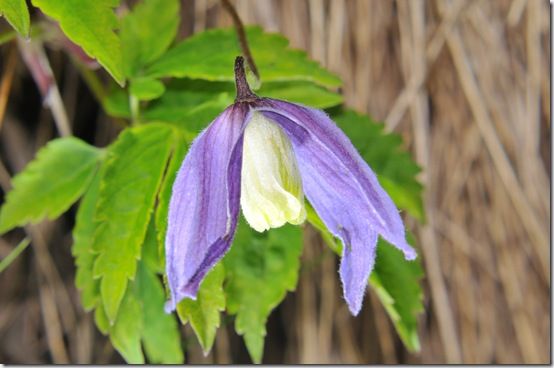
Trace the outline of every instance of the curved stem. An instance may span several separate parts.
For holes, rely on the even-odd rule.
[[[222,0],[223,5],[232,18],[238,37],[241,50],[247,62],[250,69],[259,81],[260,76],[257,68],[251,53],[249,47],[246,35],[243,24],[236,10],[229,0]]]

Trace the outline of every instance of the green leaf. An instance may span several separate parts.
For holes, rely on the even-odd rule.
[[[137,288],[143,308],[143,325],[142,338],[146,354],[150,363],[157,364],[182,364],[184,360],[177,323],[173,315],[164,313],[165,293],[163,287],[160,281],[153,272],[146,267],[145,264],[140,264],[137,279]]]
[[[300,227],[288,225],[262,233],[258,233],[253,230],[241,219],[232,247],[224,259],[224,263],[226,276],[225,291],[227,299],[227,311],[231,314],[236,314],[235,327],[237,333],[244,336],[246,346],[253,361],[257,363],[261,362],[263,352],[264,338],[266,334],[265,324],[270,313],[284,298],[287,292],[295,289],[297,283],[299,268],[299,259],[302,248],[302,237]]]
[[[131,113],[129,101],[129,97],[125,90],[114,83],[113,82],[109,89],[107,94],[103,97],[102,104],[104,110],[111,116],[121,118],[131,118]]]
[[[345,132],[364,159],[375,172],[380,183],[400,209],[406,210],[412,216],[421,221],[424,221],[424,214],[422,196],[422,185],[417,181],[416,176],[421,170],[406,150],[402,149],[402,140],[399,135],[391,133],[385,133],[382,124],[376,123],[366,116],[348,110],[332,117],[339,127]]]
[[[147,101],[155,99],[161,96],[165,91],[165,87],[163,83],[158,80],[149,78],[137,78],[131,80],[130,87],[130,93],[138,99],[143,101]]]
[[[32,0],[33,5],[40,8],[44,13],[58,21],[63,32],[75,43],[82,47],[87,54],[97,59],[100,64],[105,68],[120,85],[124,85],[120,39],[114,31],[118,24],[118,20],[113,10],[119,4],[119,0]]]
[[[184,78],[170,82],[165,93],[158,99],[150,104],[142,114],[142,119],[146,121],[160,121],[174,124],[178,127],[190,132],[199,132],[211,122],[226,108],[234,102],[235,92],[234,84],[230,82],[209,82]],[[339,104],[342,100],[341,96],[324,88],[318,86],[310,82],[271,82],[265,83],[257,93],[261,96],[275,98],[312,106],[318,108],[327,108]],[[122,99],[121,104],[127,104]]]
[[[119,306],[125,292],[128,281],[135,277],[137,261],[141,254],[141,246],[144,240],[151,213],[171,149],[171,138],[172,130],[169,126],[161,124],[150,124],[126,130],[122,133],[108,151],[108,156],[103,166],[99,197],[95,213],[95,220],[98,224],[94,239],[93,250],[99,254],[94,265],[94,276],[101,279],[101,297],[108,318],[113,323],[116,318]]]
[[[220,312],[225,309],[225,295],[223,289],[223,283],[225,276],[224,268],[222,264],[217,264],[209,273],[202,282],[196,300],[188,299],[182,300],[177,306],[177,312],[183,324],[190,322],[193,329],[206,355],[211,349],[215,339],[217,329],[220,324]]]
[[[419,282],[423,275],[423,271],[419,259],[412,261],[406,261],[402,253],[384,240],[379,239],[375,267],[370,278],[370,284],[375,291],[392,320],[396,330],[406,347],[411,351],[420,351],[420,345],[417,330],[417,317],[423,310],[423,294]],[[409,240],[413,240],[410,235]]]
[[[314,108],[323,109],[332,107],[341,104],[343,100],[342,96],[340,94],[330,91],[311,82],[296,81],[294,82],[278,82],[264,83],[256,93],[260,96],[284,100],[290,102],[306,105]]]
[[[110,327],[110,323],[106,314],[104,308],[100,303],[97,308],[95,310],[94,319],[95,317],[95,322],[98,328],[104,335],[108,334]]]
[[[232,27],[227,29],[213,29],[194,35],[171,49],[147,70],[148,75],[158,77],[185,77],[201,79],[212,81],[234,81],[233,65],[236,56],[241,54],[236,33]],[[263,82],[300,80],[313,82],[328,87],[338,87],[342,83],[338,77],[320,66],[317,62],[309,60],[305,52],[289,48],[287,39],[278,34],[264,33],[261,27],[246,27],[247,38]]]
[[[69,208],[82,194],[93,177],[101,152],[100,150],[76,138],[69,137],[52,140],[37,153],[37,157],[27,165],[25,169],[13,178],[13,189],[7,194],[6,201],[0,210],[0,235],[17,226],[21,226],[31,222],[37,222],[46,218],[52,219],[57,217]]]
[[[176,178],[179,169],[183,161],[191,140],[186,139],[179,131],[175,131],[174,136],[175,141],[173,146],[175,147],[168,165],[158,197],[158,204],[155,215],[155,225],[157,234],[158,254],[160,266],[162,270],[165,269],[165,239],[167,227],[169,207],[169,204],[172,192],[173,184]]]
[[[143,121],[159,121],[171,123],[184,130],[195,133],[201,131],[223,111],[227,107],[233,103],[234,99],[234,86],[230,83],[211,83],[195,80],[184,79],[174,81],[168,85],[166,93],[159,99],[152,102],[142,114]]]
[[[76,217],[76,223],[73,232],[73,240],[72,253],[75,258],[76,270],[75,281],[77,288],[81,290],[81,299],[84,309],[88,311],[97,305],[99,298],[99,282],[93,278],[93,267],[96,255],[93,251],[93,240],[96,224],[94,221],[94,213],[98,197],[100,185],[100,175],[96,174],[81,202]]]
[[[157,235],[154,218],[152,217],[149,223],[142,248],[142,254],[141,261],[151,272],[156,273],[163,273],[163,263],[158,250],[159,249]],[[162,186],[163,189],[163,183]]]
[[[136,77],[140,72],[142,68],[160,57],[167,49],[175,38],[179,26],[180,2],[177,0],[143,0],[136,5],[128,15],[123,18],[121,28],[121,34],[122,50],[125,74],[129,77]]]
[[[143,329],[143,313],[141,304],[136,294],[136,285],[132,284],[127,290],[121,303],[120,311],[117,319],[113,325],[109,329],[110,340],[115,348],[123,357],[127,363],[134,364],[144,364],[144,358],[141,347],[141,340]],[[102,308],[101,304],[98,308]]]
[[[98,305],[95,311],[95,323],[104,334],[108,334],[114,346],[128,363],[144,363],[140,342],[143,342],[145,351],[151,363],[182,363],[183,359],[178,328],[174,317],[164,312],[165,295],[162,284],[156,275],[156,270],[152,268],[152,256],[156,257],[156,244],[154,227],[152,220],[142,250],[142,258],[139,262],[136,280],[128,284],[115,321],[111,324],[102,304]]]
[[[25,37],[29,35],[30,22],[30,18],[28,9],[25,0],[0,0],[0,15],[6,16],[6,19],[14,29],[16,29],[18,33]]]

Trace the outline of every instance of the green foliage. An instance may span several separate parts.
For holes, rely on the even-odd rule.
[[[0,16],[4,16],[9,23],[17,32],[23,36],[27,37],[29,34],[30,22],[30,18],[28,9],[25,0],[0,0]]]
[[[94,175],[101,154],[100,150],[76,138],[59,138],[51,141],[37,153],[37,157],[27,165],[25,169],[13,178],[13,188],[7,195],[6,201],[0,210],[0,234],[5,232],[15,227],[42,220],[46,218],[53,219],[68,209],[82,194]]]
[[[140,100],[146,101],[155,99],[161,96],[165,91],[165,85],[158,80],[144,77],[145,78],[138,78],[131,80],[129,93]]]
[[[143,67],[158,59],[167,49],[173,41],[177,33],[179,22],[180,4],[179,0],[141,0],[122,21],[121,29],[120,33],[121,37],[124,71],[127,77],[135,77],[139,75]]]
[[[265,326],[269,314],[284,298],[287,291],[293,291],[296,287],[299,268],[299,259],[302,248],[301,228],[289,225],[262,233],[258,233],[253,230],[241,219],[232,248],[223,260],[225,266],[226,276],[225,291],[227,298],[227,313],[236,314],[235,327],[238,334],[243,335],[249,353],[253,361],[257,363],[261,362],[266,331]]]
[[[137,262],[141,255],[140,247],[144,239],[152,210],[170,152],[172,129],[166,125],[158,124],[152,124],[125,130],[110,148],[103,168],[98,202],[93,220],[98,223],[94,238],[93,249],[98,255],[94,265],[94,277],[102,279],[100,287],[102,300],[108,318],[112,323],[116,318],[118,309],[126,289],[128,280],[134,279]]]
[[[294,82],[280,82],[264,83],[262,86],[257,92],[260,96],[273,98],[310,106],[310,107],[322,109],[328,108],[341,104],[343,99],[341,95],[319,86],[311,82],[298,81]]]
[[[370,284],[377,294],[381,302],[384,306],[405,346],[411,351],[420,351],[420,346],[417,331],[417,317],[423,310],[422,298],[423,294],[419,282],[423,275],[423,271],[419,259],[409,262],[405,261],[403,254],[385,241],[380,239],[378,245],[375,267],[370,278]],[[408,240],[413,244],[411,235]]]
[[[185,299],[180,302],[177,307],[177,312],[183,324],[190,322],[193,329],[205,353],[210,351],[215,339],[217,329],[220,324],[220,312],[225,309],[225,295],[223,289],[223,283],[225,275],[223,265],[220,263],[212,269],[203,281],[198,292],[196,300],[189,299]]]
[[[235,88],[233,82],[209,82],[184,78],[170,83],[162,97],[150,104],[142,115],[143,119],[150,121],[161,121],[171,123],[190,132],[198,132],[205,128],[223,110],[234,102],[235,94]],[[342,100],[341,95],[318,86],[312,82],[265,82],[257,93],[261,96],[275,98],[312,106],[318,108],[327,108],[340,104]],[[126,104],[125,99],[120,99],[120,104]],[[121,111],[124,107],[120,107],[117,111]]]
[[[96,256],[92,248],[92,241],[96,227],[96,224],[93,219],[99,192],[100,184],[100,175],[96,174],[81,202],[77,213],[75,226],[73,230],[73,240],[72,253],[75,258],[76,270],[75,284],[81,291],[81,300],[85,310],[91,310],[96,306],[99,300],[99,282],[93,278],[93,267]]]
[[[118,20],[112,9],[119,5],[119,0],[32,0],[33,5],[39,7],[42,12],[58,21],[63,32],[75,43],[82,47],[88,55],[97,59],[119,84],[124,85],[124,76],[122,66],[121,46],[119,37],[114,30],[118,24]]]
[[[171,49],[148,69],[147,73],[152,76],[161,77],[167,76],[196,78],[214,81],[233,81],[234,77],[232,65],[236,56],[241,54],[236,33],[232,27],[228,29],[214,29],[194,35]],[[308,59],[305,52],[289,48],[287,39],[281,35],[264,33],[262,27],[246,27],[247,38],[262,79],[264,83],[271,81],[310,81],[328,87],[338,87],[341,83],[338,77],[323,68],[317,63]]]
[[[412,216],[421,221],[425,220],[422,199],[422,185],[417,181],[416,176],[421,170],[413,160],[408,152],[402,149],[402,140],[399,135],[384,132],[382,124],[375,123],[368,116],[355,113],[350,109],[332,117],[347,135],[365,160],[376,173],[379,181],[398,207],[405,210]]]
[[[182,363],[184,359],[180,341],[180,337],[175,316],[164,313],[163,309],[165,301],[165,294],[163,286],[154,271],[146,267],[143,262],[139,267],[137,279],[136,291],[142,304],[143,322],[142,340],[146,354],[150,363],[157,364],[177,364]],[[154,242],[151,246],[153,250],[152,254],[157,253],[157,244]]]
[[[119,353],[123,356],[126,361],[131,364],[144,364],[144,358],[141,347],[141,337],[143,328],[142,307],[139,299],[137,296],[136,284],[130,284],[125,293],[120,306],[121,311],[117,319],[110,325],[109,330],[110,340]],[[98,309],[103,309],[100,305]]]

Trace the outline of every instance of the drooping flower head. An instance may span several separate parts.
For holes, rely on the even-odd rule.
[[[340,272],[345,298],[352,314],[357,315],[361,307],[368,278],[374,265],[378,234],[401,250],[407,259],[414,259],[417,253],[406,243],[404,226],[395,205],[380,185],[376,177],[345,135],[324,112],[288,102],[256,96],[249,88],[245,77],[242,57],[237,57],[235,64],[237,95],[235,103],[222,112],[193,142],[175,180],[171,197],[166,242],[166,268],[171,297],[166,306],[167,311],[174,310],[178,302],[184,298],[195,298],[202,279],[226,253],[233,241],[240,207],[249,225],[259,233],[288,223],[301,224],[305,219],[304,195],[308,199],[329,230],[343,242],[343,251]]]

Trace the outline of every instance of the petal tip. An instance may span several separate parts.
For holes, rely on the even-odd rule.
[[[408,249],[404,249],[403,251],[405,259],[409,261],[415,260],[417,257],[417,252],[412,248],[408,246],[409,247]]]
[[[348,308],[350,312],[354,317],[358,316],[359,312],[361,311],[362,303],[361,301],[357,302],[352,302],[347,299],[347,302]]]

